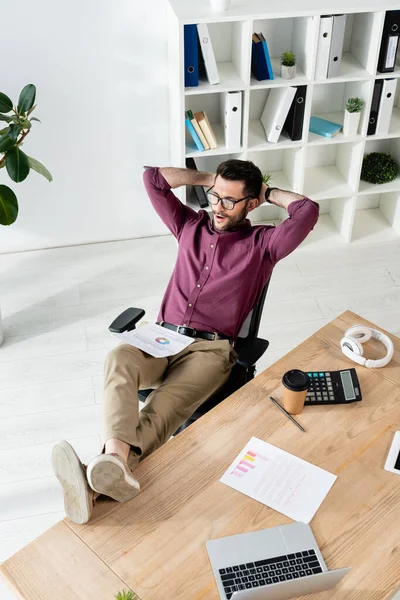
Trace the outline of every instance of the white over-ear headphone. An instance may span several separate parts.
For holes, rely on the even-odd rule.
[[[354,325],[345,331],[344,337],[341,339],[340,344],[342,351],[348,358],[359,364],[368,368],[379,368],[388,364],[392,358],[394,353],[394,348],[393,343],[387,335],[375,329],[373,329],[363,325]],[[363,355],[363,351],[362,344],[368,341],[371,337],[381,342],[385,345],[387,352],[386,356],[377,360],[366,359]]]

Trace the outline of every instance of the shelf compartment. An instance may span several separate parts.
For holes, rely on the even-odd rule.
[[[236,148],[226,148],[224,130],[221,117],[221,94],[212,94],[205,94],[185,96],[185,111],[190,109],[193,113],[204,110],[207,115],[208,119],[216,137],[218,146],[216,149],[212,149],[201,151],[197,149],[193,140],[185,125],[185,157],[196,157],[204,155],[220,155],[229,154],[241,151],[242,147]],[[243,142],[243,116],[245,112],[245,103],[244,94],[242,91],[242,144]]]
[[[360,97],[365,103],[360,116],[360,122],[357,135],[353,137],[345,136],[342,131],[332,138],[328,138],[309,132],[308,133],[308,142],[311,144],[318,144],[331,143],[333,138],[335,142],[347,141],[353,139],[358,139],[365,134],[368,125],[369,107],[373,84],[369,79],[368,81],[362,81],[338,82],[326,84],[314,84],[313,88],[311,108],[311,115],[316,116],[343,125],[345,107],[347,100],[351,97]]]
[[[346,21],[342,55],[340,73],[339,77],[318,80],[327,82],[344,79],[360,79],[373,75],[375,71],[378,53],[378,41],[383,19],[385,13],[379,12],[370,12],[366,13],[347,14]]]
[[[312,74],[315,37],[318,17],[308,17],[278,18],[270,19],[254,20],[252,30],[250,33],[250,41],[252,33],[257,33],[262,32],[267,42],[275,79],[259,81],[251,74],[250,83],[251,87],[259,87],[265,85],[271,86],[284,84],[289,85],[297,85],[308,83],[312,78]],[[282,53],[290,50],[294,52],[297,60],[296,77],[290,80],[280,78],[280,58]]]
[[[252,152],[247,152],[247,159],[250,160],[259,167],[263,174],[268,173],[271,175],[270,186],[285,190],[294,191],[300,193],[302,185],[301,175],[303,168],[304,150],[300,148],[290,148],[286,149],[278,149],[274,151]]]
[[[250,94],[249,111],[248,138],[248,147],[249,151],[260,150],[264,150],[272,148],[278,148],[282,146],[300,146],[302,141],[292,141],[286,132],[282,131],[277,143],[272,143],[267,140],[265,131],[260,120],[268,97],[272,87],[267,88],[255,90],[251,90]]]
[[[400,137],[395,138],[377,139],[370,139],[374,136],[370,136],[365,143],[364,156],[372,152],[384,152],[391,155],[400,167]],[[370,193],[382,193],[400,190],[400,173],[396,179],[388,183],[382,184],[373,184],[360,179],[358,191],[359,194]]]
[[[400,234],[400,192],[391,192],[379,194],[368,194],[357,197],[356,208],[354,219],[353,229],[351,238],[353,242],[370,243],[396,240]]]
[[[305,169],[303,193],[307,196],[316,201],[337,197],[353,196],[357,184],[357,180],[361,158],[363,144],[352,142],[348,143],[310,146],[306,148]]]
[[[207,24],[209,33],[215,56],[220,79],[220,83],[211,85],[205,76],[199,78],[199,85],[192,87],[185,87],[185,95],[192,95],[208,93],[217,93],[221,91],[243,89],[249,82],[248,68],[249,60],[248,49],[249,21],[234,21],[232,22],[225,22],[211,23]]]
[[[319,200],[320,212],[318,222],[312,231],[302,243],[302,248],[310,245],[322,247],[328,247],[346,243],[350,241],[351,233],[351,225],[353,218],[355,203],[355,197],[349,197],[345,198],[339,197]]]

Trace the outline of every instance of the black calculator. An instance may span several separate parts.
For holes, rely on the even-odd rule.
[[[345,369],[347,370],[318,372],[306,372],[310,379],[310,385],[306,396],[305,405],[345,404],[362,400],[360,385],[355,368]]]

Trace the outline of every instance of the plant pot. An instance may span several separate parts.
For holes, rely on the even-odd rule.
[[[231,1],[232,0],[210,0],[211,7],[213,11],[217,12],[221,12],[227,10],[230,5]]]
[[[350,113],[349,111],[345,109],[344,121],[343,128],[343,135],[348,136],[356,136],[357,134],[358,128],[361,112],[354,112]]]
[[[284,79],[291,79],[295,77],[296,73],[296,65],[290,66],[282,65],[281,63],[281,77]]]

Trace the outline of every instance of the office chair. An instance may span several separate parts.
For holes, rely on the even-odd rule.
[[[253,378],[256,370],[255,365],[269,346],[269,341],[257,337],[263,308],[270,280],[269,279],[263,289],[260,299],[254,308],[249,314],[234,344],[234,348],[238,354],[237,360],[233,367],[227,380],[223,386],[200,406],[184,424],[176,431],[174,435],[180,432],[217,405]],[[137,323],[145,314],[145,310],[131,307],[122,312],[109,326],[109,331],[113,333],[120,333],[134,329]],[[153,389],[145,389],[138,392],[139,400],[144,403]]]

